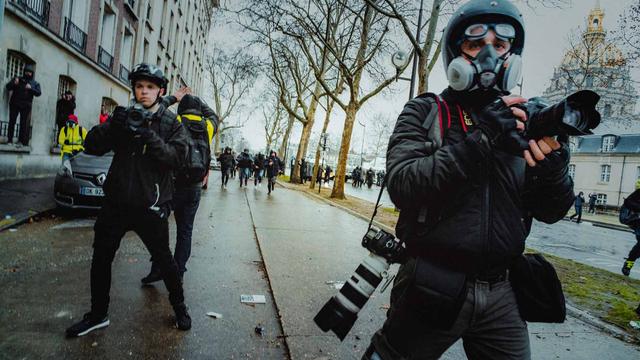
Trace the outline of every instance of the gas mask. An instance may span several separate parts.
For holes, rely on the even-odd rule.
[[[519,55],[506,53],[505,55],[499,56],[492,45],[487,44],[481,50],[476,57],[466,56],[469,57],[459,56],[452,60],[447,69],[447,75],[451,88],[457,91],[497,89],[503,92],[508,92],[516,86],[520,79],[522,68],[522,60]]]

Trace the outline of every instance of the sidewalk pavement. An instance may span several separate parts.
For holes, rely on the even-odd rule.
[[[332,333],[322,333],[312,321],[317,311],[338,291],[329,283],[333,281],[345,281],[353,272],[359,263],[368,253],[359,243],[367,228],[367,221],[299,191],[278,188],[267,201],[261,201],[257,195],[248,197],[258,239],[292,359],[358,359],[369,344],[370,337],[384,322],[390,291],[381,294],[377,291],[360,313],[354,327],[344,341],[340,342]],[[566,359],[605,358],[628,359],[637,358],[640,354],[638,348],[608,335],[575,317],[569,316],[564,324],[529,324],[532,358],[537,359],[561,358]],[[461,340],[445,353],[442,359],[458,359],[465,358]]]
[[[43,178],[35,178],[0,181],[0,231],[2,231],[25,222],[31,217],[43,212],[56,208],[53,189],[55,177],[45,177]]]

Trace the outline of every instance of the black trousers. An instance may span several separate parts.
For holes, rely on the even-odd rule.
[[[637,243],[633,246],[628,255],[627,258],[630,261],[634,261],[640,258],[640,227],[633,228]]]
[[[13,105],[10,105],[9,123],[8,134],[8,143],[12,143],[14,135],[14,130],[18,115],[20,116],[19,131],[18,137],[18,141],[24,145],[27,146],[29,142],[29,130],[28,123],[29,115],[31,111],[31,107],[21,107]]]
[[[178,269],[169,247],[168,217],[170,212],[168,204],[160,206],[161,211],[154,211],[147,209],[135,209],[125,206],[118,206],[105,201],[94,227],[95,235],[93,247],[94,249],[91,267],[91,311],[99,316],[106,315],[108,311],[112,263],[121,241],[126,232],[132,230],[139,236],[160,268],[168,292],[171,305],[177,305],[184,302],[183,289],[179,278]]]

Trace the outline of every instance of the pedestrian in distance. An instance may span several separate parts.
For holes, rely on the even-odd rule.
[[[33,65],[29,64],[24,66],[22,77],[15,77],[8,82],[5,87],[11,94],[9,101],[9,120],[7,138],[8,136],[8,144],[13,142],[15,126],[19,115],[20,118],[18,140],[18,146],[28,146],[29,142],[29,123],[33,100],[33,97],[39,97],[41,94],[40,84],[35,79],[35,73]]]
[[[58,133],[65,126],[70,115],[74,113],[76,106],[75,98],[70,90],[66,90],[60,99],[56,102],[56,124]]]
[[[189,143],[186,159],[181,166],[175,170],[174,192],[172,202],[172,207],[176,224],[176,240],[174,258],[177,265],[181,282],[187,269],[186,265],[191,253],[192,236],[194,220],[199,206],[203,183],[208,175],[211,158],[211,144],[219,123],[217,114],[200,98],[184,92],[190,91],[186,88],[178,93],[178,96],[165,97],[166,105],[172,105],[178,101],[178,119],[187,131]],[[141,280],[143,284],[149,284],[161,280],[162,276],[159,262],[152,258],[152,266],[148,275]]]
[[[249,179],[251,175],[252,171],[253,162],[248,150],[249,149],[245,149],[238,157],[236,161],[237,163],[237,167],[240,173],[239,180],[240,178],[240,186],[242,189],[243,183],[246,188]]]
[[[169,233],[168,220],[171,209],[170,204],[173,194],[173,171],[179,168],[185,160],[188,147],[188,136],[185,129],[172,112],[161,105],[161,97],[166,90],[167,80],[161,70],[153,65],[143,63],[135,66],[128,76],[136,104],[129,108],[116,107],[108,121],[90,129],[85,142],[85,152],[92,155],[101,156],[113,150],[113,159],[104,187],[105,199],[94,226],[95,233],[91,266],[91,310],[78,322],[67,329],[66,334],[70,337],[82,336],[110,324],[108,314],[112,264],[122,238],[129,231],[135,231],[159,266],[175,315],[175,326],[181,330],[190,330],[191,320],[184,302],[183,289],[176,263],[169,247]]]
[[[303,157],[300,162],[300,178],[301,184],[305,184],[307,180],[308,175],[307,168],[307,163]]]
[[[589,194],[588,209],[588,213],[594,213],[595,215],[595,207],[597,199],[597,194],[595,193],[591,193]]]
[[[403,260],[394,281],[387,318],[382,328],[374,336],[362,359],[436,359],[461,338],[466,356],[471,359],[530,359],[531,355],[527,325],[521,314],[514,290],[535,285],[537,281],[546,282],[546,276],[524,284],[511,277],[513,262],[521,259],[533,219],[551,224],[563,219],[574,200],[573,183],[568,173],[569,157],[568,146],[552,137],[527,140],[522,135],[527,113],[511,106],[527,102],[522,97],[506,96],[519,82],[519,61],[524,45],[524,28],[522,14],[509,0],[471,0],[459,7],[451,16],[440,43],[449,86],[440,94],[424,93],[409,101],[401,112],[389,141],[386,164],[388,192],[395,205],[402,210],[396,226],[396,235],[406,246],[407,258]]]
[[[226,189],[229,178],[232,171],[236,166],[236,161],[234,156],[230,147],[226,147],[223,152],[218,158],[219,163],[221,168],[221,188]]]
[[[235,162],[235,166],[231,169],[231,178],[235,179],[237,171],[237,162]],[[236,152],[234,151],[232,151],[232,155],[235,160],[237,157]]]
[[[261,183],[264,171],[265,163],[266,160],[264,155],[260,152],[258,152],[258,153],[254,158],[253,162],[254,174],[254,186],[261,186]]]
[[[324,175],[324,181],[325,185],[329,183],[332,170],[332,169],[328,164],[325,168]]]
[[[268,194],[270,195],[275,188],[276,179],[280,172],[284,164],[282,162],[277,155],[277,151],[271,150],[269,156],[266,160],[266,172],[268,179]]]
[[[570,216],[570,221],[573,221],[574,217],[578,216],[577,217],[577,219],[576,223],[580,223],[581,222],[582,210],[583,205],[585,201],[583,194],[583,192],[579,192],[579,194],[575,197],[574,204],[575,213],[574,214]]]
[[[58,143],[61,148],[61,155],[62,161],[70,159],[77,154],[84,150],[84,142],[87,135],[87,130],[79,125],[78,119],[75,114],[69,114],[66,123],[60,130],[58,137]]]

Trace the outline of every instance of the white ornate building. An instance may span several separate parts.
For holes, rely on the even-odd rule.
[[[600,126],[593,132],[597,134],[621,134],[640,133],[640,117],[635,111],[638,94],[631,79],[629,66],[622,51],[612,42],[607,40],[607,32],[604,27],[604,20],[605,14],[598,1],[594,9],[592,9],[588,17],[586,29],[579,38],[571,40],[562,62],[555,70],[549,85],[542,95],[554,103],[579,90],[586,89],[593,90],[601,96],[598,108],[602,116],[602,121]]]

